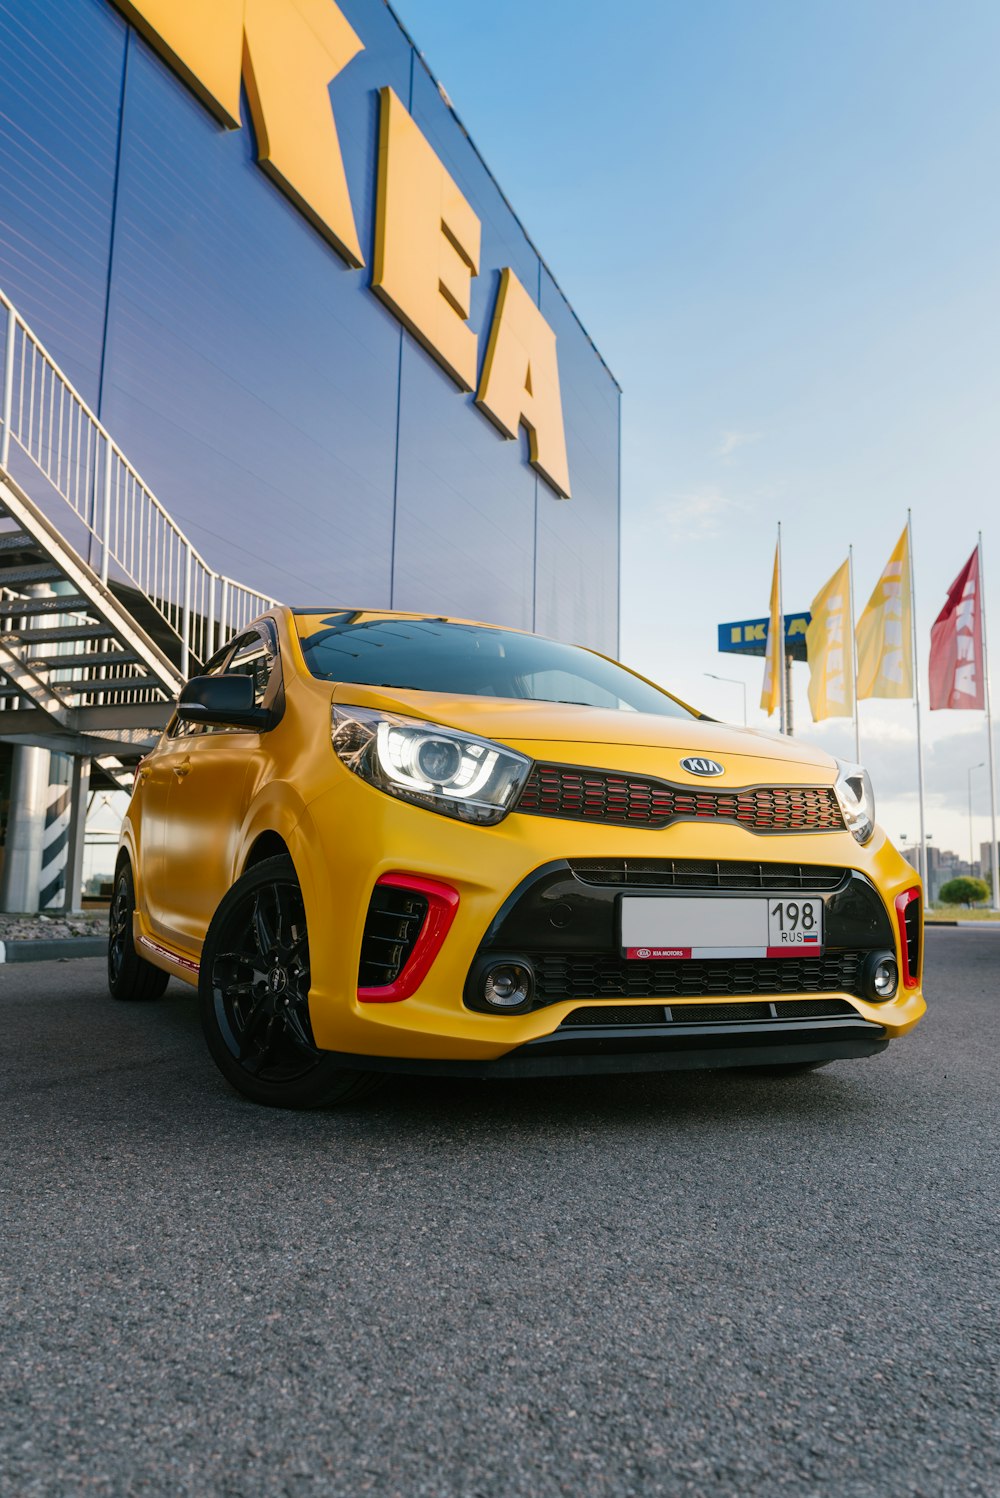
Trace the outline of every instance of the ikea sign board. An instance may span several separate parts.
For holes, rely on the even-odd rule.
[[[766,617],[725,623],[718,626],[718,652],[761,657],[765,657],[770,618]],[[785,631],[785,653],[800,661],[807,661],[806,631],[812,617],[809,610],[796,613],[786,613],[784,617]]]
[[[397,94],[387,85],[379,89],[374,248],[371,267],[366,269],[329,86],[366,48],[335,0],[148,0],[111,0],[225,131],[241,130],[241,89],[246,92],[259,166],[349,267],[365,269],[370,289],[448,374],[460,392],[473,392],[476,406],[509,441],[524,427],[528,435],[530,464],[559,499],[571,495],[555,334],[511,265],[499,265],[499,290],[480,370],[479,338],[469,323],[472,281],[481,273],[482,222]]]

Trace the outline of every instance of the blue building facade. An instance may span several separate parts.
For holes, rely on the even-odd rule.
[[[0,285],[210,564],[286,601],[449,612],[527,628],[615,652],[618,643],[619,387],[391,9],[380,0],[336,0],[364,47],[331,83],[330,94],[365,266],[351,269],[260,168],[245,96],[243,129],[226,131],[110,0],[23,0],[0,8],[4,101],[0,114]],[[482,224],[480,272],[472,281],[469,326],[477,333],[480,364],[485,356],[502,267],[511,267],[555,334],[572,498],[561,500],[530,464],[527,433],[508,441],[370,289],[376,206],[380,89],[389,86],[401,100]]]

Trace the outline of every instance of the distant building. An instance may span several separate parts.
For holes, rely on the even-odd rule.
[[[978,864],[971,864],[952,851],[940,849],[928,843],[927,850],[927,886],[926,893],[928,902],[932,903],[938,900],[941,887],[951,879],[965,876],[980,877]],[[914,846],[902,849],[903,855],[915,868],[919,866],[919,849]],[[988,844],[985,846],[988,854]]]

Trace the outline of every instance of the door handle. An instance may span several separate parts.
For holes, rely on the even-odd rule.
[[[190,760],[186,759],[172,767],[175,775],[180,780],[189,773],[191,766]]]
[[[152,773],[151,767],[140,764],[137,771],[137,778],[143,782],[149,779]]]

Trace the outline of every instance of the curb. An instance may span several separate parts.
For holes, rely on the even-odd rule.
[[[104,956],[107,951],[107,937],[78,937],[25,940],[0,941],[0,964],[20,963],[37,961]]]
[[[925,921],[925,929],[928,930],[940,927],[955,929],[978,930],[983,930],[995,932],[1000,932],[1000,921],[968,921],[953,920],[949,921]]]

